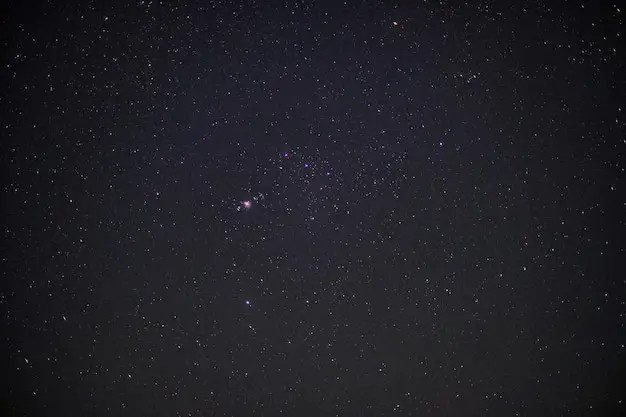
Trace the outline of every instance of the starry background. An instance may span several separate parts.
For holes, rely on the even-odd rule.
[[[626,376],[625,155],[623,12],[616,4],[586,1],[380,2],[175,2],[135,1],[123,6],[93,2],[22,5],[11,0],[2,18],[2,90],[0,94],[2,185],[2,415],[158,416],[617,415],[625,411],[619,387]]]

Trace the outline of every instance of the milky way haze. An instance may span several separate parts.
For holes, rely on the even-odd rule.
[[[76,7],[53,1],[47,6],[10,1],[2,18],[1,163],[3,168],[2,211],[2,416],[499,416],[625,415],[622,384],[626,376],[626,249],[624,12],[615,5],[575,1],[480,1],[459,5],[446,1],[277,2],[270,0],[180,2],[86,2]]]

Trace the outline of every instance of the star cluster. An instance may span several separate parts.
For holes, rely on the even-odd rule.
[[[72,8],[57,1],[41,6],[10,4],[3,17],[3,89],[0,93],[3,225],[0,300],[3,368],[2,415],[125,416],[430,416],[622,415],[626,355],[625,160],[623,12],[618,6],[581,2],[374,2],[175,2],[141,1],[120,5],[91,1]]]

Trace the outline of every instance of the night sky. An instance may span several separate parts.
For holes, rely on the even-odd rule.
[[[131,2],[124,6],[86,0],[79,5],[9,2],[0,20],[2,35],[0,114],[2,185],[1,295],[2,416],[613,416],[626,411],[621,385],[626,377],[626,59],[624,53],[624,10],[616,3],[584,1],[479,1],[461,5],[446,1],[269,1]]]

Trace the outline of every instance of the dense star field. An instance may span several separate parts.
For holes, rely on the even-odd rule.
[[[625,413],[623,382],[626,377],[626,158],[624,12],[617,4],[585,1],[477,1],[461,5],[448,1],[269,1],[132,1],[123,6],[100,2],[29,4],[11,1],[0,19],[2,34],[0,116],[2,180],[2,277],[0,291],[2,377],[0,412],[3,416],[616,416]]]

